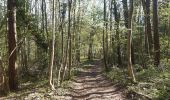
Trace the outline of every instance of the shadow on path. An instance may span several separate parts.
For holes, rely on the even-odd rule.
[[[104,76],[102,74],[102,65],[101,61],[98,60],[93,62],[93,65],[86,65],[82,66],[82,69],[77,76],[75,76],[72,80],[72,84],[70,86],[69,90],[70,92],[64,96],[68,96],[72,98],[72,100],[125,100],[125,98],[123,94],[124,89],[121,86],[117,85],[113,85],[110,80],[109,80]]]

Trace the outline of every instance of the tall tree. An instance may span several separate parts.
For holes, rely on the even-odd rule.
[[[121,57],[120,44],[120,38],[119,29],[120,17],[120,13],[118,13],[118,10],[116,1],[114,0],[114,8],[115,22],[116,31],[117,45],[117,51],[118,61],[118,65],[121,66],[122,62]]]
[[[128,29],[129,18],[129,11],[130,13],[129,9],[131,8],[128,7],[127,0],[122,0],[123,4],[123,9],[125,10],[123,10],[125,22],[125,26],[128,30],[129,28]],[[131,45],[131,58],[133,65],[134,63],[134,48],[132,43]],[[131,1],[130,0],[130,2],[131,2]],[[129,4],[129,6],[130,6],[130,5]]]
[[[110,43],[112,47],[113,52],[114,54],[114,47],[113,46],[114,38],[112,30],[113,26],[112,27],[113,21],[113,17],[112,19],[113,15],[113,0],[110,0],[110,37],[111,43]]]
[[[53,0],[53,4],[51,5],[53,5],[52,10],[53,8],[52,15],[52,41],[51,50],[50,54],[51,52],[50,57],[51,55],[50,59],[49,70],[49,84],[51,88],[51,89],[55,89],[53,83],[52,84],[53,76],[53,71],[54,61],[54,57],[55,51],[54,53],[55,49],[55,0]]]
[[[93,60],[93,51],[92,53],[93,49],[93,39],[94,31],[94,27],[92,27],[92,31],[90,32],[89,39],[89,43],[88,56],[88,60]]]
[[[78,9],[77,14],[78,12],[77,16],[78,14],[77,18],[77,22],[78,32],[75,33],[77,33],[76,36],[77,34],[76,39],[76,45],[75,43],[76,47],[76,59],[79,64],[80,60],[80,38],[81,28],[80,23],[81,25],[81,12],[82,14],[81,7],[81,0],[78,0]]]
[[[160,47],[159,38],[158,23],[158,0],[153,0],[153,25],[154,39],[154,62],[155,66],[157,66],[158,67],[160,63]]]
[[[128,17],[128,42],[127,46],[129,47],[127,47],[128,53],[128,71],[129,75],[132,79],[133,83],[134,82],[136,81],[133,70],[131,58],[131,54],[132,50],[131,52],[132,44],[132,23],[133,9],[134,5],[133,7],[133,0],[130,0],[129,8]]]
[[[93,60],[93,40],[94,42],[93,38],[95,34],[94,20],[95,21],[96,20],[95,17],[95,8],[96,10],[95,2],[96,4],[95,0],[94,0],[92,6],[93,7],[92,10],[93,10],[92,13],[92,17],[93,25],[92,23],[93,26],[91,28],[91,32],[89,34],[89,42],[88,55],[88,60]]]
[[[152,47],[153,42],[152,37],[151,27],[150,14],[150,0],[142,0],[143,10],[144,8],[145,20],[145,46],[147,53],[148,51],[150,55],[151,54],[153,46]]]
[[[45,4],[44,0],[42,0],[41,3],[41,13],[42,17],[41,21],[42,19],[41,25],[42,31],[41,29],[42,34],[44,31],[44,26],[45,28],[44,23],[44,10],[45,12],[44,6],[44,2]],[[43,35],[44,37],[44,34]]]
[[[16,62],[17,58],[17,54],[16,45],[17,47],[16,40],[17,36],[16,25],[16,0],[9,0],[7,1],[8,21],[8,55],[9,53],[8,68],[9,82],[9,86],[10,90],[17,90],[18,86],[17,73],[17,66]]]
[[[126,26],[128,30],[127,43],[127,48],[128,52],[127,50],[128,60],[128,72],[129,76],[133,79],[131,80],[135,82],[136,81],[133,70],[132,63],[132,23],[133,9],[134,5],[133,7],[133,0],[130,0],[129,3],[129,9],[127,5],[127,0],[123,0],[124,15],[125,21],[125,26]]]
[[[69,72],[69,78],[71,75],[71,70],[72,56],[72,42],[71,29],[71,10],[72,0],[68,0],[68,33],[69,47],[69,60],[68,64]]]
[[[106,43],[107,39],[106,41],[107,37],[105,40],[105,34],[107,34],[106,31],[107,27],[106,18],[106,0],[104,0],[104,16],[103,21],[104,19],[103,31],[103,35],[102,40],[103,38],[102,42],[103,40],[103,57],[105,66],[105,70],[108,71],[108,67],[107,62],[108,61],[107,56],[107,50],[106,52],[107,48]],[[108,45],[108,44],[107,43],[107,45]]]

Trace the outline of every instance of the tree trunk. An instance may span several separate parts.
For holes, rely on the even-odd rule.
[[[9,86],[10,90],[17,90],[18,88],[17,72],[17,66],[16,62],[17,58],[17,54],[16,45],[17,47],[16,40],[17,33],[16,30],[16,0],[8,0],[8,6],[7,4],[8,12],[8,49],[9,59],[8,64],[9,62],[8,67],[9,82]]]
[[[114,63],[114,40],[113,42],[114,38],[113,31],[112,32],[113,27],[112,23],[113,25],[113,0],[110,0],[110,41],[111,39],[110,44],[112,52],[112,59],[111,60],[113,65]]]
[[[53,26],[52,33],[52,46],[51,44],[52,48],[51,46],[51,52],[49,53],[51,53],[50,57],[51,55],[50,59],[49,72],[49,84],[52,90],[56,89],[55,88],[52,82],[53,78],[53,71],[54,61],[54,57],[55,51],[54,53],[55,47],[55,0],[53,0],[53,6],[52,19],[52,28]]]
[[[128,38],[127,36],[128,40],[127,48],[128,52],[128,72],[130,77],[131,77],[133,82],[135,82],[136,81],[133,70],[131,56],[131,51],[132,45],[131,47],[132,41],[132,22],[133,8],[133,0],[130,0],[130,5],[128,6],[130,6],[129,10],[128,21]]]
[[[154,39],[154,62],[155,66],[157,66],[158,67],[160,63],[160,46],[159,39],[159,35],[158,31],[159,33],[158,28],[158,0],[153,0],[153,25]]]
[[[78,30],[76,38],[76,50],[77,48],[76,53],[76,59],[79,64],[80,62],[80,40],[81,26],[80,28],[81,20],[80,18],[81,14],[81,9],[80,0],[78,0],[79,4],[78,5],[78,15],[77,13],[78,17],[77,18]]]
[[[69,19],[68,26],[68,32],[69,46],[69,60],[68,65],[69,71],[68,75],[70,79],[71,74],[71,70],[72,56],[72,42],[71,29],[71,8],[72,0],[68,0],[69,9],[68,10],[68,21]]]
[[[143,10],[144,8],[145,20],[145,47],[147,52],[149,52],[149,56],[152,52],[152,47],[153,49],[152,43],[153,45],[152,34],[151,29],[150,14],[150,0],[142,0]]]
[[[41,21],[42,21],[41,24],[41,29],[42,27],[41,32],[42,32],[44,37],[45,37],[44,31],[45,33],[44,29],[45,25],[44,27],[44,9],[45,11],[44,6],[44,2],[45,4],[44,0],[42,0],[41,3],[41,12],[42,16]]]
[[[125,26],[128,30],[129,17],[128,19],[129,15],[128,13],[130,8],[128,8],[127,0],[123,0],[123,4],[124,14],[125,24]],[[131,54],[132,56],[131,57],[133,65],[135,61],[134,58],[134,52],[133,48],[130,49],[132,49]],[[134,44],[130,44],[132,45]],[[130,46],[132,47],[134,46]]]
[[[103,33],[103,38],[102,36],[103,42],[103,57],[105,66],[105,70],[108,71],[107,60],[107,52],[106,49],[107,51],[106,47],[107,49],[106,42],[108,40],[105,39],[106,29],[107,24],[106,23],[106,0],[104,0],[104,20]]]
[[[44,0],[43,0],[44,2],[44,10],[45,20],[45,24],[46,36],[47,41],[49,39],[48,28],[47,13],[46,5],[46,1]]]
[[[68,48],[69,44],[69,38],[71,37],[67,36],[67,39],[65,51],[65,57],[64,54],[63,52],[63,66],[64,67],[61,79],[61,80],[60,84],[61,83],[64,81],[67,68],[68,52],[69,46]],[[68,4],[64,3],[63,2],[63,7],[62,18],[64,22],[66,11],[66,5]],[[62,39],[63,44],[61,45],[64,45],[64,39],[63,41],[64,37],[64,32],[63,30]],[[63,51],[64,53],[64,48],[63,46]],[[66,32],[66,27],[65,30]],[[64,25],[62,26],[64,27]],[[65,28],[63,28],[63,29],[64,29]]]
[[[124,10],[123,9],[124,13],[125,25],[126,28],[128,28],[128,11],[127,0],[122,0],[123,4],[123,8]]]
[[[118,13],[117,8],[116,1],[114,0],[114,8],[115,22],[116,31],[117,45],[117,51],[118,61],[118,65],[121,66],[122,65],[121,54],[120,47],[121,49],[120,44],[120,38],[119,29],[120,17],[120,13]]]
[[[92,28],[92,32],[91,30],[89,38],[89,43],[88,56],[88,60],[91,60],[89,61],[93,60],[93,51],[92,53],[93,45],[93,33],[94,35],[93,30]]]

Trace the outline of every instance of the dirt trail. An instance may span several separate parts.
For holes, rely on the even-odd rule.
[[[74,79],[73,77],[73,81],[72,84],[70,88],[70,93],[65,95],[66,96],[68,96],[72,98],[72,100],[125,100],[125,98],[123,94],[124,88],[123,90],[120,86],[112,84],[110,80],[109,80],[101,73],[102,69],[102,63],[99,61],[95,61],[93,65],[84,65],[82,69],[77,76],[76,75]]]
[[[0,100],[126,100],[126,98],[124,95],[124,90],[121,86],[110,83],[112,82],[106,78],[102,73],[102,62],[98,60],[99,61],[94,61],[90,66],[88,61],[88,65],[84,64],[83,63],[80,69],[80,72],[73,78],[69,84],[69,87],[64,89],[62,88],[57,88],[57,90],[55,91],[47,91],[49,90],[48,88],[44,86],[35,88],[34,89],[32,88],[28,90],[20,91],[13,96],[6,97],[0,98]],[[64,94],[59,94],[59,93],[63,93]],[[62,91],[64,92],[59,92]]]

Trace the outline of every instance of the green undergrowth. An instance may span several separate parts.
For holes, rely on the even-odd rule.
[[[9,100],[13,99],[11,100],[17,99],[15,100],[19,99],[20,100],[25,98],[23,97],[27,97],[29,94],[37,92],[38,93],[44,94],[48,91],[49,91],[47,84],[47,80],[43,80],[31,81],[27,81],[26,83],[26,80],[21,81],[24,83],[20,83],[18,90],[14,92],[10,92],[6,97],[3,98],[6,100],[6,99]]]
[[[109,70],[111,71],[105,72],[104,71],[104,75],[110,79],[114,84],[119,83],[124,86],[125,85],[127,85],[126,75],[121,73],[124,73],[124,71],[116,67],[113,67]]]
[[[113,81],[113,83],[117,83],[122,85],[123,86],[127,87],[128,91],[131,92],[135,92],[135,93],[148,98],[156,100],[169,100],[170,96],[170,63],[161,61],[165,63],[159,66],[161,67],[157,68],[152,65],[148,65],[146,69],[139,70],[139,68],[142,68],[138,65],[134,65],[134,70],[137,82],[137,84],[135,84],[131,83],[128,79],[127,72],[128,71],[121,68],[121,69],[116,67],[112,67],[112,69],[108,72],[103,73],[107,76],[105,77],[107,77]]]
[[[46,95],[50,94],[51,90],[49,87],[48,83],[48,79],[46,77],[42,77],[44,76],[37,78],[39,77],[34,77],[27,75],[24,78],[23,76],[21,80],[20,78],[19,84],[20,82],[19,87],[19,89],[18,90],[14,92],[11,92],[7,95],[9,96],[4,97],[4,99],[13,99],[11,98],[20,99],[24,99],[25,97],[29,97],[30,94],[34,94],[37,93],[42,96],[48,94]],[[79,73],[79,69],[78,67],[74,67],[73,69],[72,67],[70,79],[68,79],[64,80],[60,87],[57,86],[56,78],[54,78],[55,86],[57,90],[56,90],[58,95],[63,95],[65,92],[66,88],[68,88],[70,83],[71,83],[71,79],[73,79],[75,75],[77,75]]]

